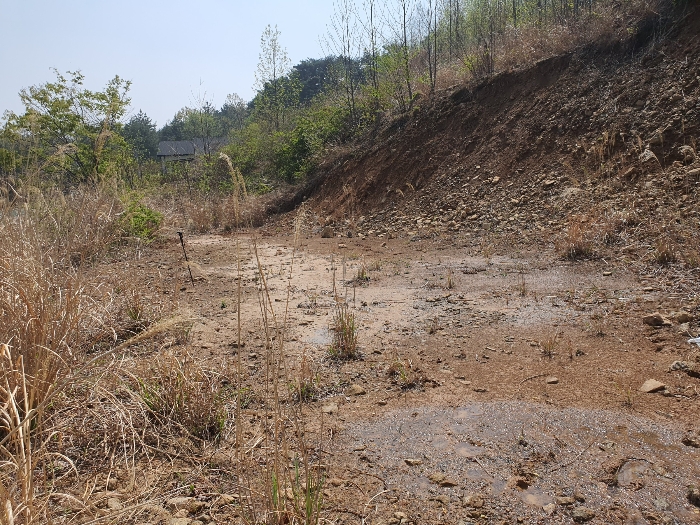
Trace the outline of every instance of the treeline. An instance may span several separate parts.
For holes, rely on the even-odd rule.
[[[25,114],[7,114],[0,139],[0,173],[5,177],[24,173],[32,166],[47,174],[54,174],[66,185],[116,175],[133,182],[136,177],[159,172],[154,162],[159,141],[201,139],[225,144],[223,149],[233,164],[260,192],[275,186],[279,181],[294,182],[307,174],[327,148],[347,141],[382,122],[388,115],[408,112],[439,87],[469,78],[488,76],[510,65],[506,59],[508,46],[517,48],[520,57],[527,57],[535,36],[541,41],[565,31],[577,31],[611,17],[610,9],[632,8],[637,0],[619,0],[614,3],[591,0],[336,0],[332,17],[321,40],[326,58],[308,59],[291,66],[278,29],[268,26],[261,38],[254,99],[248,102],[232,94],[219,109],[205,97],[180,111],[160,129],[141,111],[122,124],[129,105],[128,83],[116,76],[101,93],[83,89],[81,73],[57,74],[56,81],[21,91]],[[202,159],[194,181],[192,169],[187,171],[188,182],[211,190],[216,159]]]

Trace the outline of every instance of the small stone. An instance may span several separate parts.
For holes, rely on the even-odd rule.
[[[450,502],[450,497],[446,495],[442,494],[444,495],[440,495],[434,498],[434,500],[439,502],[445,505],[448,505]]]
[[[118,484],[118,480],[114,477],[110,477],[110,478],[107,483],[107,490],[110,491],[115,491],[117,488]]]
[[[583,493],[576,491],[573,496],[576,501],[580,503],[584,503],[586,500],[586,499]]]
[[[332,478],[328,480],[329,484],[335,487],[339,487],[345,485],[346,481],[340,478]]]
[[[324,227],[321,233],[321,237],[324,238],[331,238],[335,236],[335,234],[334,230],[331,226],[328,226]]]
[[[404,461],[407,465],[411,466],[415,466],[420,465],[423,463],[422,460],[418,459],[413,459],[407,458],[409,459],[404,459]]]
[[[111,510],[116,511],[123,510],[123,505],[119,499],[117,498],[109,498],[107,501],[107,508]]]
[[[572,517],[575,522],[586,522],[592,520],[596,516],[596,512],[590,508],[584,507],[579,507],[572,512]]]
[[[549,517],[553,514],[556,509],[556,505],[554,503],[550,503],[543,506],[544,513],[545,512]]]
[[[488,389],[483,387],[477,387],[473,388],[473,391],[479,393],[483,393],[488,392]]]
[[[646,315],[642,319],[643,323],[647,325],[656,327],[667,326],[671,326],[672,324],[670,320],[663,316],[658,312]]]
[[[659,391],[665,389],[665,384],[653,379],[648,379],[639,389],[640,392],[645,393],[654,393]]]
[[[176,518],[185,518],[188,516],[189,512],[185,509],[180,509],[182,510],[178,510],[173,516]]]
[[[428,478],[432,483],[438,484],[442,483],[446,478],[445,474],[438,472],[429,475]]]
[[[576,501],[577,500],[573,497],[569,497],[563,496],[565,497],[556,497],[556,502],[558,505],[565,506],[569,506],[573,505]]]
[[[463,505],[466,506],[478,509],[483,507],[485,502],[484,498],[479,494],[466,494],[462,500]]]
[[[338,405],[335,403],[330,403],[323,405],[321,411],[325,414],[330,414],[328,415],[336,414],[338,411]]]
[[[165,506],[171,510],[178,510],[184,508],[188,506],[190,502],[195,499],[191,497],[175,497],[168,500]]]
[[[603,274],[603,276],[608,277],[608,276],[612,276],[613,271],[604,271]]]
[[[393,516],[396,519],[401,520],[408,519],[408,516],[403,512],[395,512]]]
[[[557,377],[551,376],[546,378],[546,383],[549,384],[557,384],[559,383],[559,379]]]
[[[354,385],[349,386],[345,393],[348,396],[355,396],[364,395],[366,394],[366,390],[361,386],[357,384],[352,384]]]
[[[187,509],[189,513],[195,515],[201,513],[206,506],[206,503],[202,501],[197,500],[193,500],[188,504]]]

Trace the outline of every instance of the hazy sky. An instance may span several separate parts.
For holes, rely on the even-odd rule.
[[[131,114],[144,110],[160,127],[181,108],[204,97],[219,108],[229,93],[237,93],[247,101],[253,97],[254,73],[258,62],[260,38],[267,24],[277,25],[292,64],[307,58],[320,58],[323,54],[318,38],[325,32],[332,12],[332,0],[190,0],[0,0],[0,116],[5,110],[22,111],[18,95],[21,88],[44,83],[55,78],[52,68],[62,71],[81,70],[85,77],[85,88],[100,90],[116,75],[132,81],[131,96]]]

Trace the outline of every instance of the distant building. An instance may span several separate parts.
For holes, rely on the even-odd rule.
[[[224,139],[191,139],[193,140],[175,141],[165,141],[159,142],[157,155],[161,162],[163,172],[166,173],[166,163],[177,161],[192,161],[198,156],[211,154],[220,148],[224,143]]]

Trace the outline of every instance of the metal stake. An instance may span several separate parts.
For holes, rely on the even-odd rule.
[[[194,288],[194,281],[185,248],[183,236],[183,232],[181,231],[176,232],[178,233],[181,244],[186,262],[187,262],[187,266],[191,280],[192,285]]]

